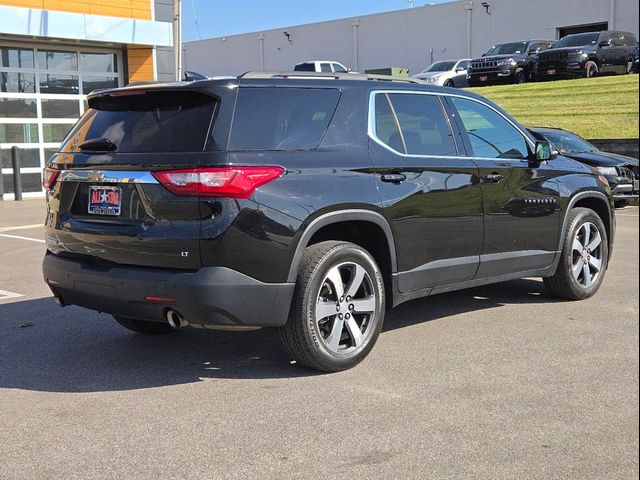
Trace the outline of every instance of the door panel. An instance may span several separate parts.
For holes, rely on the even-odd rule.
[[[371,131],[370,151],[383,204],[383,213],[392,227],[396,241],[399,274],[398,285],[401,293],[473,279],[477,270],[482,243],[482,196],[477,166],[471,160],[457,157],[457,144],[438,97],[434,95],[379,93],[370,107],[376,112]]]
[[[552,263],[558,246],[560,225],[559,194],[554,169],[547,163],[538,164],[528,161],[529,147],[523,134],[501,114],[485,105],[468,99],[453,98],[449,101],[456,110],[455,116],[461,128],[467,133],[466,144],[479,168],[484,208],[484,238],[477,278],[486,277],[547,267]]]

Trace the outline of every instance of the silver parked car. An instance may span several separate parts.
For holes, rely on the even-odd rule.
[[[440,61],[434,63],[418,74],[412,77],[421,79],[433,84],[450,87],[464,87],[468,86],[467,79],[467,68],[471,59],[454,60]]]

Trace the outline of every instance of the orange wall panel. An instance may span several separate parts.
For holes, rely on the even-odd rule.
[[[144,81],[150,81],[154,80],[153,48],[130,47],[127,51],[127,60],[129,75],[128,82]]]
[[[151,4],[151,0],[0,0],[0,5],[18,6],[20,7],[69,12],[130,18],[137,19],[152,20]]]

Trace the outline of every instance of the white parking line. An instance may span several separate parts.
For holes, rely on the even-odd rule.
[[[26,237],[14,235],[4,234],[0,234],[0,238],[1,237],[16,239],[30,241],[40,243],[46,243],[45,240],[37,239]]]
[[[24,295],[12,292],[1,290],[0,291],[0,300],[11,298],[16,298],[24,296]]]
[[[41,223],[39,224],[26,225],[20,226],[16,226],[2,227],[0,228],[0,232],[4,232],[16,230],[22,230],[31,229],[44,226]]]

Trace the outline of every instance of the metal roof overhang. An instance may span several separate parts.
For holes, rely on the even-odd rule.
[[[134,44],[152,46],[173,46],[172,24],[168,22],[163,22],[86,14],[7,6],[0,5],[0,34],[15,35],[107,43]]]

